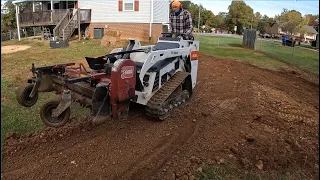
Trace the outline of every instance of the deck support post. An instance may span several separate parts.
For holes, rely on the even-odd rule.
[[[17,29],[18,39],[20,42],[20,32],[19,17],[19,8],[18,4],[15,4],[16,8],[16,17]]]
[[[80,8],[78,8],[77,13],[78,26],[78,30],[79,42],[81,40],[81,36],[80,27]]]
[[[51,0],[51,22],[53,22],[53,13],[54,9],[53,5],[53,1]]]

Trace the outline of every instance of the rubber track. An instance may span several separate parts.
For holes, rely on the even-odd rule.
[[[164,84],[150,99],[146,106],[146,113],[150,116],[154,117],[159,118],[161,114],[158,113],[162,111],[161,107],[165,104],[166,101],[175,90],[183,81],[190,73],[188,72],[178,72],[172,76],[169,80],[169,81]]]

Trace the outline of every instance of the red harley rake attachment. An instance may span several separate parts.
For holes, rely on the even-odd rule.
[[[114,118],[126,118],[129,110],[130,100],[135,98],[136,66],[132,60],[128,59],[119,59],[112,63],[106,63],[105,56],[95,58],[85,57],[92,71],[87,71],[83,64],[80,63],[78,67],[74,67],[75,63],[58,64],[52,66],[36,67],[32,63],[32,69],[33,77],[25,84],[20,85],[16,93],[18,103],[26,107],[31,107],[38,101],[38,92],[50,92],[54,91],[61,96],[56,100],[52,100],[48,102],[41,108],[40,113],[41,120],[48,126],[53,127],[59,127],[63,126],[69,121],[70,113],[70,107],[72,100],[85,107],[91,108],[91,116],[96,117],[105,118],[110,116]],[[128,51],[123,51],[122,54],[128,53]],[[137,50],[132,50],[132,52],[140,52]]]

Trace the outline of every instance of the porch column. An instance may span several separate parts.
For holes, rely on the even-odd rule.
[[[19,17],[19,8],[18,4],[15,4],[16,8],[16,19],[17,27],[18,39],[20,42],[20,32]]]
[[[33,0],[33,12],[35,12],[35,2]]]
[[[80,21],[80,9],[77,9],[77,16],[78,24],[78,28],[79,42],[81,39],[81,32],[80,29],[81,31],[80,26],[81,22]]]
[[[51,0],[51,22],[53,22],[53,1]]]

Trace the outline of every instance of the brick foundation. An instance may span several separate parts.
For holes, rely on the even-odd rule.
[[[89,37],[92,38],[94,37],[94,28],[105,28],[105,25],[107,25],[109,29],[104,29],[104,31],[110,30],[115,31],[119,31],[121,34],[121,39],[135,38],[141,41],[149,42],[149,28],[150,24],[148,23],[91,23],[89,26]],[[151,42],[155,43],[156,41],[157,43],[158,38],[161,34],[162,30],[162,24],[152,24],[152,37]]]

